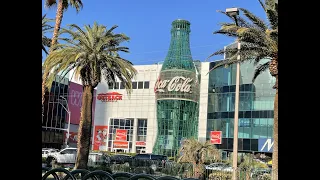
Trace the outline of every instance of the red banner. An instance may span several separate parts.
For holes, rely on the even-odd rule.
[[[95,126],[94,133],[94,139],[93,150],[100,150],[105,151],[107,148],[107,140],[108,130],[108,126]]]
[[[69,143],[77,143],[78,133],[76,132],[69,132],[69,140],[68,138]],[[64,138],[67,138],[67,132],[64,133]]]
[[[117,148],[128,149],[128,141],[114,141],[113,144],[113,148]]]
[[[116,136],[115,140],[120,141],[127,141],[127,130],[125,129],[116,129]]]
[[[211,131],[210,135],[211,143],[214,144],[221,144],[222,142],[222,131]]]
[[[137,141],[136,144],[136,146],[146,146],[146,142],[142,141]]]

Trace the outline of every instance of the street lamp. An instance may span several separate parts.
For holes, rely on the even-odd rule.
[[[237,170],[238,150],[238,125],[239,121],[238,117],[239,113],[239,94],[240,74],[240,62],[239,64],[240,56],[240,49],[241,43],[240,45],[239,39],[237,39],[237,43],[238,53],[237,58],[238,62],[236,64],[236,78],[235,105],[234,124],[234,129],[233,148],[233,164],[232,162],[233,172],[232,179],[235,180],[237,180]],[[237,26],[238,26],[237,17],[238,14],[239,16],[239,12],[238,8],[227,8],[226,11],[226,13],[230,16],[234,18],[236,25]]]

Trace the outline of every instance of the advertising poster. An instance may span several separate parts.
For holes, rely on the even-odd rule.
[[[210,135],[210,139],[212,144],[222,144],[222,131],[211,131]]]
[[[127,141],[127,130],[125,129],[116,129],[116,136],[115,140],[118,141]]]
[[[79,124],[80,120],[81,111],[82,101],[82,95],[83,89],[81,84],[77,84],[73,82],[70,82],[68,95],[68,107],[71,114],[70,120],[71,124]],[[96,90],[94,90],[94,94],[92,108],[92,119],[94,120],[95,109],[96,95]],[[67,113],[67,120],[69,118]],[[92,122],[94,122],[93,120]]]
[[[95,126],[94,131],[94,139],[93,150],[98,150],[105,151],[107,148],[107,140],[108,130],[108,126]]]

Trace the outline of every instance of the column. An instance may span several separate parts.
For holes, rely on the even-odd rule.
[[[138,119],[134,118],[133,129],[132,145],[132,147],[131,153],[136,153],[136,147],[137,133],[138,123]]]

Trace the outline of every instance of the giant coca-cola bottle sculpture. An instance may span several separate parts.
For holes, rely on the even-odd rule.
[[[192,59],[189,42],[190,22],[178,19],[172,22],[171,37],[170,47],[166,58],[164,62],[159,76],[154,88],[157,101],[157,138],[153,149],[153,153],[171,156],[176,156],[181,144],[181,140],[192,137],[197,138],[198,132],[198,111],[199,89],[199,80],[197,75],[197,71]]]

